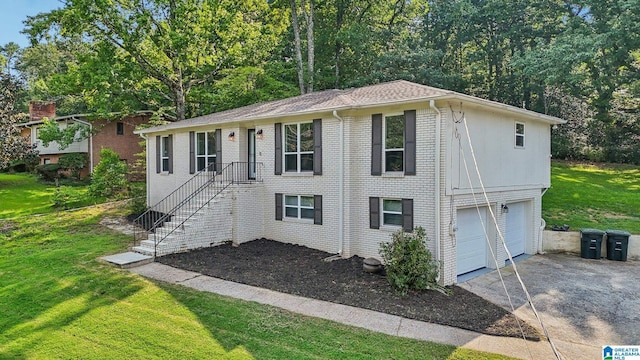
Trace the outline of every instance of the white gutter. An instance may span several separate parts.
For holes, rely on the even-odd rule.
[[[339,242],[338,249],[338,255],[342,256],[343,252],[344,240],[344,175],[344,120],[337,114],[337,110],[333,110],[333,117],[340,121],[340,132],[339,136],[340,140],[339,150],[340,154],[339,157],[338,178],[339,183],[338,190],[339,218],[339,233],[338,238]]]
[[[429,104],[431,109],[433,109],[438,115],[436,122],[435,141],[435,157],[436,161],[435,172],[435,202],[436,206],[435,217],[435,232],[436,236],[435,240],[436,248],[436,261],[441,261],[440,246],[441,232],[441,204],[440,197],[441,191],[440,187],[441,165],[441,130],[442,114],[439,109],[435,105],[435,100],[430,100]]]
[[[92,130],[93,128],[91,123],[83,120],[81,120],[73,116],[73,120],[85,125],[89,125],[88,149],[90,160],[90,173],[93,173],[94,165],[94,157],[92,143],[93,134]]]

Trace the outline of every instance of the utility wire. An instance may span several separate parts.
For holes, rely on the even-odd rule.
[[[466,119],[463,112],[462,121],[464,125],[467,138],[473,162],[487,207],[495,224],[501,242],[513,267],[516,276],[527,298],[529,304],[534,314],[542,328],[545,335],[557,360],[563,360],[563,359],[554,344],[548,332],[548,331],[534,305],[530,294],[521,278],[511,254],[506,245],[504,237],[497,224],[497,220],[495,214],[491,208],[490,203],[479,169],[473,146],[471,140]],[[469,185],[471,188],[477,208],[479,207],[475,197],[475,191],[471,182],[465,160],[465,168],[467,168],[467,174],[469,178]],[[503,286],[509,298],[507,289],[503,281]],[[492,256],[497,263],[494,253]],[[487,236],[486,229],[485,230],[485,236]],[[464,160],[464,152],[462,150],[463,156]],[[502,275],[500,275],[501,281],[502,279]]]

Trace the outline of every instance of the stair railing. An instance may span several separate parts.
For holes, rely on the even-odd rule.
[[[134,246],[151,233],[155,233],[154,240],[154,257],[157,255],[157,246],[176,230],[181,227],[201,209],[209,205],[212,200],[232,184],[241,184],[257,182],[262,182],[263,163],[234,162],[227,164],[217,164],[213,163],[197,173],[186,182],[135,219],[134,223],[138,224],[134,231]],[[164,228],[159,240],[157,230],[173,219],[177,219],[171,228]],[[176,215],[181,211],[187,211],[179,217]],[[198,195],[205,193],[204,197]]]

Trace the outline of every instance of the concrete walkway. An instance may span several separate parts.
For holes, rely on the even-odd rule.
[[[525,359],[554,359],[555,357],[547,341],[534,342],[521,339],[485,335],[457,328],[407,319],[401,317],[359,308],[306,298],[219,279],[157,263],[151,263],[130,269],[134,273],[150,278],[235,298],[274,306],[303,315],[327,319],[344,324],[368,329],[391,335],[452,345]],[[568,344],[562,348],[566,350],[565,359],[583,359],[588,357],[581,356],[587,349],[580,345],[572,346]]]

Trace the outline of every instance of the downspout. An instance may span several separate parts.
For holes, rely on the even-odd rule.
[[[93,145],[92,139],[93,137],[93,128],[91,123],[74,117],[73,119],[78,122],[82,124],[90,126],[89,127],[88,148],[88,149],[90,161],[90,174],[94,173],[93,172],[94,166]]]
[[[441,262],[440,244],[441,238],[440,230],[441,232],[441,203],[440,199],[441,195],[440,181],[441,171],[441,130],[442,114],[439,109],[435,105],[435,100],[430,100],[430,108],[434,110],[438,115],[436,123],[435,140],[435,157],[436,161],[435,172],[435,202],[436,206],[435,217],[435,232],[436,236],[435,240],[436,250],[436,261]]]
[[[146,204],[149,205],[150,203],[150,193],[149,187],[151,183],[150,184],[149,157],[149,150],[148,139],[146,135],[141,133],[139,136],[144,139],[145,143],[145,157],[146,169],[145,173],[146,181]]]
[[[339,136],[340,140],[339,149],[340,154],[339,156],[338,179],[339,183],[338,190],[339,216],[338,255],[342,256],[343,252],[344,240],[344,175],[344,120],[338,115],[335,109],[332,116],[340,122],[340,127]]]

